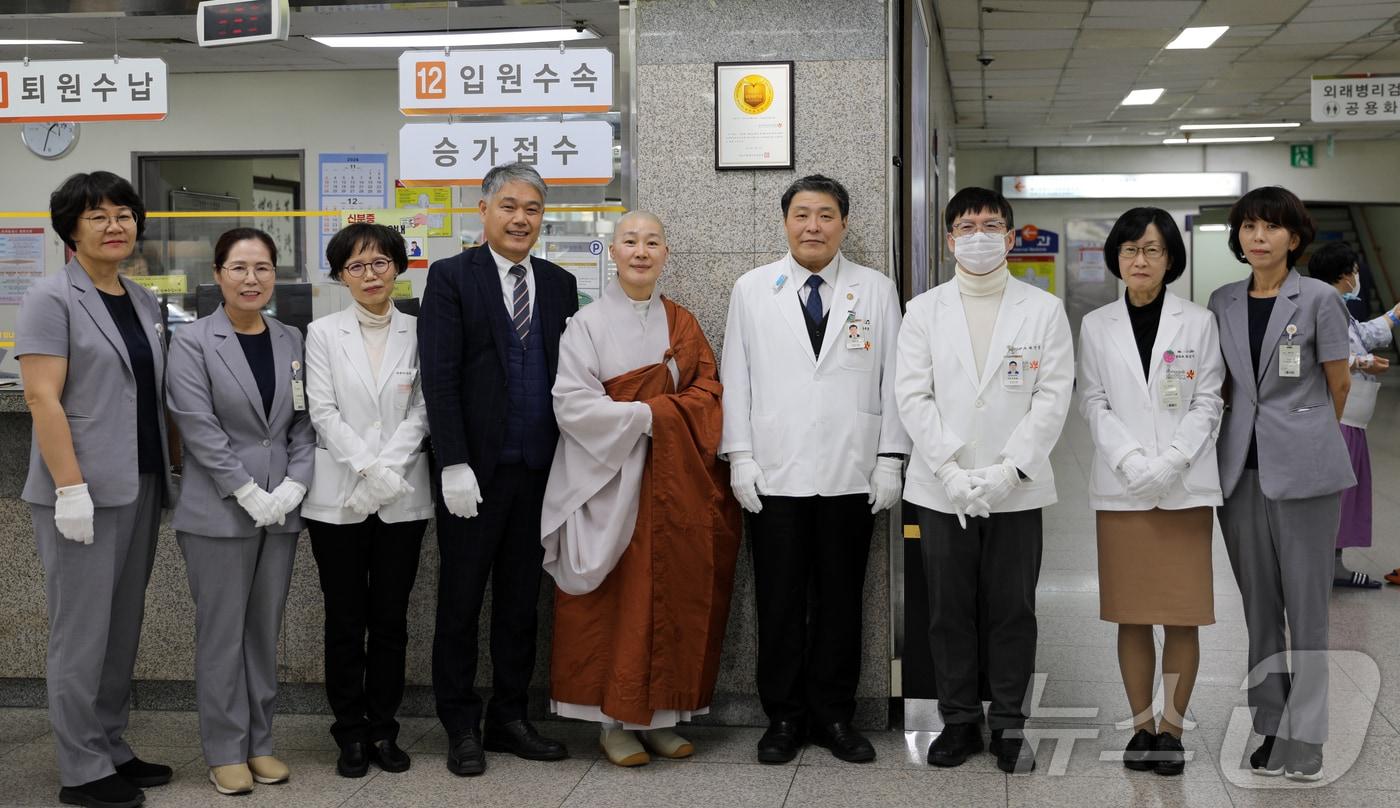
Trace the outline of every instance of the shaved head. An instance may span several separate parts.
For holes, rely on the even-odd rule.
[[[653,213],[642,210],[634,210],[625,214],[616,224],[613,239],[614,244],[625,234],[629,233],[636,235],[646,232],[659,234],[664,242],[665,238],[665,229],[659,218]]]

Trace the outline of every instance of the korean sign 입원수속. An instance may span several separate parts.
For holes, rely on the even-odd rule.
[[[399,141],[400,180],[405,186],[440,185],[477,185],[493,166],[519,161],[532,166],[546,181],[559,184],[602,185],[609,183],[613,175],[612,125],[605,121],[572,121],[561,123],[529,121],[512,122],[407,124],[401,127]]]
[[[162,59],[106,59],[11,62],[0,62],[0,123],[65,121],[162,120],[167,114],[167,70]]]
[[[463,50],[445,54],[440,51],[406,51],[399,56],[399,106],[404,115],[482,114],[562,112],[606,112],[611,108],[613,85],[613,56],[607,49],[573,49],[562,53],[557,49],[524,50]]]
[[[1360,123],[1394,121],[1400,120],[1400,74],[1348,74],[1350,75],[1313,76],[1311,84],[1311,118],[1314,122],[1337,123]]]

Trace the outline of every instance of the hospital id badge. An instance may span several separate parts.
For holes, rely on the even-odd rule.
[[[1182,396],[1180,382],[1177,378],[1168,378],[1163,380],[1160,390],[1161,401],[1164,408],[1170,410],[1175,410],[1180,408],[1182,403]]]
[[[291,383],[291,389],[293,400],[294,411],[306,411],[306,401],[303,380],[295,379]]]
[[[1279,346],[1279,376],[1285,378],[1299,378],[1301,374],[1301,346],[1289,343]]]
[[[1005,358],[1002,373],[1004,387],[1010,389],[1019,389],[1023,386],[1024,357],[1019,354],[1008,354]]]

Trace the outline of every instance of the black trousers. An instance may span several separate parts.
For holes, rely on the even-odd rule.
[[[525,718],[536,653],[537,605],[542,570],[541,511],[548,469],[532,470],[522,464],[497,466],[491,481],[484,487],[477,517],[465,520],[449,514],[439,501],[437,512],[437,536],[441,560],[433,654],[433,683],[438,715],[450,737],[478,731],[482,716],[482,698],[474,689],[478,658],[478,624],[488,579],[492,582],[490,641],[493,695],[485,713],[487,722],[504,723]]]
[[[762,512],[748,515],[754,571],[759,637],[757,661],[757,683],[762,705],[770,721],[783,720],[820,725],[852,721],[861,660],[863,588],[874,520],[865,494],[832,497],[761,497]]]
[[[1041,562],[1043,537],[1040,509],[993,514],[986,518],[967,518],[967,529],[960,528],[956,516],[919,507],[920,545],[928,592],[930,644],[940,713],[945,723],[972,723],[983,717],[978,671],[986,672],[991,698],[987,725],[994,730],[1021,729],[1025,721],[1024,705],[1035,664],[1037,633],[1035,593]]]
[[[335,718],[331,731],[338,744],[396,739],[400,726],[394,718],[404,695],[408,602],[416,577],[426,520],[385,524],[373,513],[363,523],[339,525],[307,520],[313,554],[316,560],[325,604],[324,652],[326,693]]]

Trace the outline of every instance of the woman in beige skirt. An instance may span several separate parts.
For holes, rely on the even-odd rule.
[[[1221,390],[1225,374],[1215,320],[1206,309],[1176,296],[1164,287],[1183,273],[1186,249],[1172,216],[1157,208],[1134,208],[1119,218],[1104,245],[1105,264],[1127,286],[1125,296],[1085,316],[1080,336],[1079,407],[1089,426],[1096,450],[1090,477],[1090,501],[1096,510],[1102,620],[1119,623],[1118,656],[1135,728],[1124,754],[1125,767],[1173,776],[1184,771],[1183,719],[1199,664],[1198,626],[1214,623],[1211,556],[1212,506],[1222,504],[1215,453],[1215,439],[1222,412]],[[1156,665],[1153,625],[1165,627],[1162,664],[1165,699],[1160,721],[1151,709]]]

